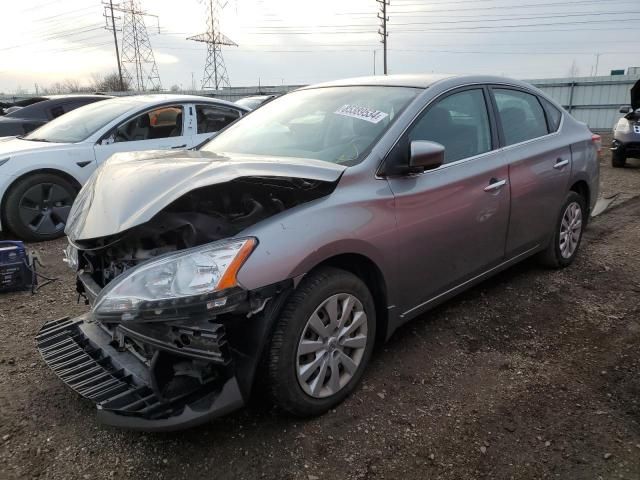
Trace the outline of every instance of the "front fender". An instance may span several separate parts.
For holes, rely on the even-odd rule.
[[[388,288],[387,297],[389,304],[393,304],[397,294],[393,288],[397,274],[396,222],[392,195],[385,181],[375,181],[368,185],[359,185],[353,188],[338,188],[329,196],[299,206],[268,219],[244,231],[239,235],[250,235],[258,238],[258,245],[238,274],[238,280],[246,288],[251,290],[285,280],[299,277],[330,258],[345,254],[357,254],[366,257],[378,267]]]

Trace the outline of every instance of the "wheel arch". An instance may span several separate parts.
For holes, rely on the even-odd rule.
[[[579,194],[585,199],[585,203],[589,212],[591,209],[591,192],[588,183],[584,180],[581,179],[576,181],[571,185],[570,190]]]
[[[3,194],[0,200],[0,214],[2,222],[2,225],[6,225],[6,219],[5,206],[7,195],[15,186],[20,181],[30,176],[40,174],[51,174],[59,176],[69,182],[76,187],[77,191],[81,189],[82,184],[72,175],[62,170],[54,168],[38,168],[40,169],[31,170],[16,177],[6,189]]]
[[[363,281],[371,293],[373,298],[376,311],[376,337],[377,342],[383,342],[387,337],[389,322],[387,304],[387,286],[382,272],[378,265],[368,257],[359,253],[341,253],[325,259],[313,267],[310,271],[323,267],[329,266],[347,271],[355,275]]]

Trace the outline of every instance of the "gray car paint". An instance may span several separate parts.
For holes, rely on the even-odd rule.
[[[401,323],[498,271],[545,248],[551,238],[563,201],[570,187],[583,180],[589,187],[589,208],[593,208],[598,190],[598,163],[590,131],[540,91],[523,82],[488,76],[379,76],[331,83],[305,88],[323,88],[328,86],[389,85],[417,87],[425,89],[394,121],[361,163],[345,169],[321,162],[287,159],[249,168],[237,167],[230,174],[231,162],[204,167],[202,158],[190,159],[185,167],[175,166],[182,160],[169,154],[161,160],[135,162],[129,167],[124,161],[110,162],[94,179],[92,188],[101,191],[100,207],[96,206],[89,217],[113,209],[115,216],[91,219],[77,237],[89,238],[116,233],[148,219],[179,193],[241,175],[251,174],[251,168],[292,176],[310,176],[304,165],[312,166],[327,179],[340,177],[337,187],[330,195],[298,206],[255,224],[237,235],[258,237],[259,244],[238,274],[239,283],[250,290],[291,278],[298,279],[324,260],[346,254],[371,262],[379,273],[388,313],[387,337]],[[520,88],[545,98],[564,113],[559,132],[415,175],[387,178],[378,174],[383,161],[398,139],[418,115],[442,94],[470,85],[496,85]],[[494,178],[507,179],[506,187],[490,194],[483,190]],[[564,169],[554,169],[559,157],[570,161]],[[175,180],[179,186],[168,196],[166,190]],[[170,167],[172,175],[162,173],[163,167]],[[191,174],[200,179],[197,185],[191,182]],[[112,188],[99,184],[107,179]]]

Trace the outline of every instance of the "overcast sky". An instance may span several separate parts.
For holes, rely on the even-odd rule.
[[[527,79],[568,76],[574,62],[581,76],[593,74],[599,52],[598,74],[604,75],[612,69],[640,66],[640,0],[417,0],[392,0],[389,8],[389,73],[476,73],[497,74]],[[375,56],[377,74],[382,72],[382,53],[377,32],[377,13],[379,5],[375,0],[228,0],[220,21],[221,31],[237,43],[239,47],[224,47],[224,56],[232,86],[287,84],[304,84],[344,77],[373,74]],[[44,86],[70,77],[88,82],[94,73],[102,74],[117,70],[112,34],[104,29],[103,7],[100,0],[23,0],[3,2],[0,35],[0,92],[12,92],[19,88],[33,92],[35,83]],[[141,7],[158,18],[149,17],[146,22],[163,87],[175,85],[190,89],[193,73],[198,88],[201,82],[207,46],[185,39],[205,30],[205,4],[197,0],[139,0]]]

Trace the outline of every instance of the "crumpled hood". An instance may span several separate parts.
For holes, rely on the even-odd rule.
[[[317,160],[258,156],[240,154],[222,155],[201,151],[148,151],[115,154],[96,171],[82,189],[75,201],[69,216],[65,232],[72,241],[94,239],[116,234],[147,222],[165,207],[187,193],[196,189],[226,182],[243,177],[289,177],[332,182],[336,182],[347,167]]]

